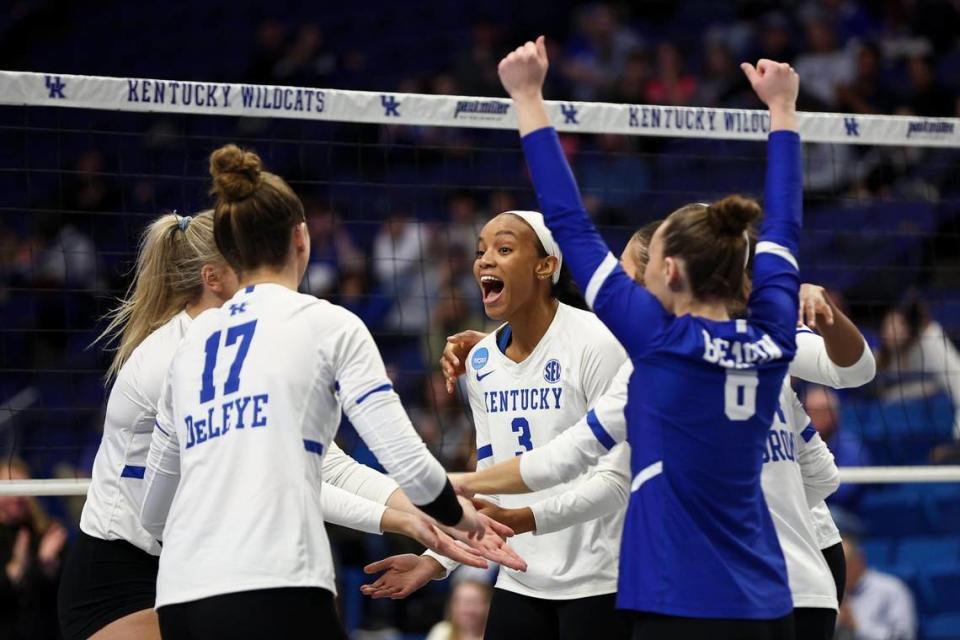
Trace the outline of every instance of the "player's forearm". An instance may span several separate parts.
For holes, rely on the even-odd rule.
[[[383,505],[351,493],[331,484],[324,482],[321,493],[321,503],[324,520],[328,522],[368,533],[379,534],[383,531],[395,531],[395,528],[386,528],[383,523],[387,518],[386,512],[391,511]]]
[[[520,456],[475,472],[462,475],[457,484],[470,494],[514,494],[529,493],[531,490],[524,482],[520,472]]]
[[[776,105],[770,107],[770,132],[785,130],[788,131],[798,131],[798,124],[795,106],[791,105]]]
[[[532,132],[550,125],[542,95],[539,89],[525,94],[514,95],[513,99],[520,135],[524,136]]]
[[[856,326],[829,298],[827,301],[833,312],[834,324],[819,323],[817,328],[823,338],[827,354],[830,360],[839,367],[851,367],[857,364],[868,349],[864,337]]]

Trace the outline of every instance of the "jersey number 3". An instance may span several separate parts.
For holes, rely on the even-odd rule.
[[[234,345],[239,338],[240,343],[229,371],[223,390],[224,395],[238,391],[240,384],[240,374],[250,346],[256,328],[257,320],[231,327],[227,330],[225,346]],[[201,380],[200,402],[204,403],[213,400],[216,394],[216,390],[213,380],[213,375],[216,364],[222,332],[218,330],[209,336],[205,344],[205,362]]]
[[[512,431],[518,434],[518,441],[523,450],[514,453],[518,456],[525,452],[533,449],[531,437],[530,425],[526,418],[522,417],[518,417],[513,419],[511,426]]]
[[[756,392],[759,380],[756,371],[743,371],[727,370],[724,394],[724,408],[726,417],[733,421],[744,421],[750,419],[756,412]]]

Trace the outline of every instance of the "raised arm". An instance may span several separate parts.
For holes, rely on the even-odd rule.
[[[535,43],[529,42],[508,55],[501,62],[498,69],[502,83],[513,100],[524,150],[533,183],[545,221],[559,245],[575,279],[589,305],[632,355],[641,350],[646,341],[657,335],[657,324],[667,317],[659,302],[626,274],[597,231],[584,208],[576,182],[561,149],[556,131],[551,127],[545,109],[541,90],[549,63],[542,35]],[[638,324],[644,326],[645,331],[637,331]]]
[[[755,66],[745,63],[741,66],[759,98],[768,106],[770,115],[770,131],[767,148],[768,156],[765,184],[764,215],[754,264],[753,289],[748,304],[751,321],[765,328],[778,343],[788,361],[795,353],[794,329],[799,307],[799,281],[797,256],[802,217],[802,162],[795,107],[799,84],[798,76],[788,64],[763,59]]]

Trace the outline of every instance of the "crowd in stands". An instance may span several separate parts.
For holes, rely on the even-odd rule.
[[[255,147],[280,174],[290,176],[306,207],[313,252],[303,290],[350,308],[371,328],[388,363],[392,379],[421,434],[449,470],[470,469],[475,453],[470,418],[459,395],[449,396],[435,367],[447,334],[486,326],[472,267],[478,227],[492,215],[533,203],[513,136],[498,132],[420,127],[347,127],[146,116],[121,121],[122,136],[101,135],[110,114],[50,115],[3,107],[0,141],[0,454],[25,458],[38,477],[87,475],[98,443],[106,354],[89,348],[113,295],[124,288],[137,236],[146,221],[166,210],[208,207],[201,158],[226,138]],[[272,14],[241,2],[192,8],[198,19],[182,26],[145,18],[144,10],[113,1],[88,9],[39,0],[22,0],[0,10],[0,68],[501,97],[495,62],[521,38],[545,30],[558,73],[549,74],[547,98],[732,108],[759,107],[737,64],[766,56],[791,63],[802,77],[802,110],[960,117],[960,8],[945,0],[689,1],[652,0],[644,3],[490,2],[486,13],[450,12],[441,1],[403,11],[394,5],[329,10],[281,1]],[[807,144],[808,237],[802,260],[807,277],[830,288],[872,340],[880,364],[876,382],[865,389],[839,393],[817,388],[805,389],[806,411],[842,466],[957,461],[960,435],[960,267],[954,251],[960,230],[960,153],[948,151]],[[830,501],[841,523],[862,540],[848,539],[850,599],[839,617],[842,638],[912,638],[924,616],[960,615],[957,603],[937,596],[939,582],[906,552],[915,536],[946,535],[960,525],[960,495],[951,486],[923,497],[908,489],[845,485]],[[691,199],[760,188],[763,154],[743,143],[720,144],[599,135],[566,137],[563,143],[583,187],[585,203],[615,245],[635,228]],[[0,637],[54,638],[57,631],[30,626],[47,617],[65,537],[57,519],[74,527],[78,511],[72,502],[1,499],[0,512]],[[347,586],[342,591],[350,624],[383,625],[425,634],[438,619],[446,591],[428,588],[404,606],[359,601],[357,568],[404,547],[404,542],[337,531],[333,536]],[[479,637],[490,589],[472,579],[459,582],[431,639]],[[157,35],[165,28],[187,30],[178,38],[146,38],[155,44],[132,55],[103,35],[125,22]],[[222,51],[197,43],[225,20],[237,44],[225,62]],[[362,461],[377,464],[345,424],[343,445]],[[917,515],[914,526],[888,525],[895,507]],[[4,478],[27,477],[26,463],[3,462]],[[960,575],[960,546],[947,548],[945,563]],[[448,35],[413,43],[426,23]],[[715,186],[705,193],[689,190],[692,174]],[[875,570],[892,570],[915,592],[907,608],[904,584]],[[888,635],[869,635],[884,615],[891,619]],[[863,229],[883,224],[888,210],[894,221],[871,236]],[[356,35],[382,26],[376,43]],[[316,132],[321,138],[316,149],[302,142]]]

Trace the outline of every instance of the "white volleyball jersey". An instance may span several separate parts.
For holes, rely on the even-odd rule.
[[[811,509],[811,513],[819,548],[822,550],[826,549],[842,542],[842,537],[829,509],[825,502],[821,502]]]
[[[804,607],[837,609],[837,595],[833,577],[822,553],[811,512],[811,508],[836,489],[838,474],[832,455],[812,426],[789,382],[785,379],[779,403],[763,452],[764,464],[761,479],[764,496],[774,523],[787,566],[788,579],[795,607]]]
[[[164,379],[174,354],[191,322],[187,312],[180,312],[148,336],[132,353],[118,373],[109,395],[101,442],[94,461],[92,477],[80,521],[80,529],[88,535],[105,540],[123,540],[152,555],[160,555],[160,546],[154,536],[141,525],[140,514],[143,496],[145,467]],[[322,501],[325,518],[338,524],[373,533],[378,533],[383,504],[397,488],[396,482],[348,456],[332,442],[323,464],[325,482],[341,488],[344,492],[333,492]],[[364,504],[364,500],[354,499],[353,495],[377,504]]]
[[[163,390],[148,460],[142,522],[151,533],[163,535],[157,591],[157,607],[228,593],[258,589],[298,586],[334,589],[333,566],[321,508],[322,461],[340,422],[342,409],[380,461],[418,505],[435,500],[446,483],[446,474],[413,430],[386,376],[385,368],[368,330],[357,317],[344,309],[274,284],[259,284],[242,290],[221,308],[208,310],[194,320],[173,358]]]
[[[85,534],[105,540],[124,540],[153,555],[160,555],[160,547],[154,537],[141,526],[139,514],[142,501],[145,466],[155,422],[157,404],[169,363],[191,321],[187,312],[181,312],[148,336],[131,354],[118,373],[108,398],[101,442],[94,461],[92,476],[80,522],[80,528]]]
[[[477,433],[478,469],[501,462],[544,445],[575,423],[600,396],[627,355],[606,327],[592,314],[560,303],[553,322],[531,354],[520,364],[509,359],[501,350],[507,326],[485,338],[469,353],[467,389]],[[543,599],[571,599],[616,592],[623,509],[583,523],[548,533],[517,535],[509,543],[528,564],[526,573],[501,568],[496,587]],[[499,496],[500,505],[509,508],[526,507],[565,495],[576,496],[575,491],[600,474],[609,474],[625,489],[629,463],[624,445],[602,458],[597,467],[566,484],[530,494]]]

